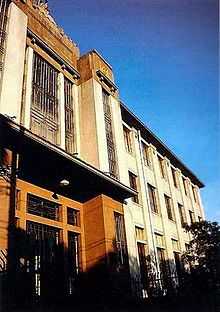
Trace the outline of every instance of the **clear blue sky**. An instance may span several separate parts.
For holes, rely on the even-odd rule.
[[[121,100],[132,110],[153,130],[206,185],[202,192],[203,202],[205,207],[207,219],[220,221],[220,179],[218,89],[218,0],[144,0],[49,0],[49,6],[53,15],[58,23],[80,48],[82,54],[94,48],[98,50],[113,67],[116,83],[119,87]]]

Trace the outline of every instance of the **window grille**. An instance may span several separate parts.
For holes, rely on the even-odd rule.
[[[6,31],[7,21],[8,5],[9,7],[10,0],[0,0],[0,75],[3,69],[4,58],[5,50]]]
[[[155,233],[155,238],[157,247],[162,247],[162,249],[165,245],[164,238],[164,236],[157,233]]]
[[[137,226],[135,226],[136,240],[138,240],[142,241],[146,240],[145,230],[144,229]]]
[[[156,192],[156,188],[149,184],[148,185],[148,190],[150,205],[152,212],[157,213],[159,212],[158,208],[157,199]]]
[[[46,61],[37,54],[35,52],[34,56],[33,67],[32,95],[31,118],[31,130],[38,135],[55,144],[57,144],[58,122],[58,72]]]
[[[28,194],[27,201],[27,211],[28,213],[43,217],[49,219],[57,221],[59,221],[60,217],[60,212],[59,214],[60,209],[60,205],[42,198],[38,197],[34,195]]]
[[[65,143],[66,151],[69,153],[73,153],[74,151],[74,120],[73,101],[73,86],[72,82],[65,78],[64,79],[64,85],[65,105]]]
[[[78,210],[71,208],[67,207],[67,223],[74,226],[80,226],[80,212]]]
[[[80,265],[79,248],[79,241],[80,237],[79,234],[72,232],[68,232],[68,294],[71,295],[74,293],[75,287],[76,278],[79,273],[80,269]]]
[[[173,221],[174,221],[173,211],[172,207],[171,198],[166,195],[164,195],[165,203],[167,211],[168,218]]]
[[[109,96],[107,92],[103,89],[102,92],[103,103],[104,111],[105,127],[106,133],[107,147],[109,166],[109,172],[113,177],[117,178],[117,167],[116,158],[115,145],[113,136],[112,125],[112,121],[111,110],[109,100]]]
[[[118,265],[125,265],[127,261],[127,246],[125,233],[124,216],[118,213],[114,213],[115,223],[115,228],[116,234],[115,241],[117,257],[117,261]]]
[[[37,297],[50,295],[55,293],[55,288],[59,286],[58,283],[60,283],[59,278],[57,271],[59,267],[60,259],[59,251],[60,235],[60,230],[54,227],[30,221],[27,221],[26,230],[27,236],[29,240],[29,244],[30,266],[29,271],[33,274],[34,288],[34,295]]]

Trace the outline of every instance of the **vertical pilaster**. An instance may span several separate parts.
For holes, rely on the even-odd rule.
[[[23,106],[23,120],[24,126],[28,129],[30,129],[30,122],[31,108],[32,94],[32,90],[33,70],[33,59],[34,53],[32,48],[31,47],[27,47],[26,52],[26,77],[24,93]]]
[[[25,51],[26,42],[27,24],[27,16],[12,2],[10,5],[9,10],[8,27],[7,31],[8,35],[6,43],[5,59],[2,80],[1,98],[0,105],[0,112],[7,115],[11,117],[15,117],[17,122],[20,122],[21,106],[22,90],[24,69]]]

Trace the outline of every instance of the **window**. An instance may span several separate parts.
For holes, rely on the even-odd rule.
[[[189,211],[190,220],[191,224],[195,222],[195,219],[194,212],[190,210]]]
[[[16,209],[19,210],[20,210],[20,204],[21,198],[21,194],[20,190],[16,189],[16,204],[15,202],[16,206]]]
[[[176,188],[178,188],[177,178],[176,174],[176,170],[175,169],[171,167],[172,176],[173,180],[173,183]]]
[[[158,161],[161,174],[161,175],[165,180],[166,177],[165,164],[163,159],[158,155]]]
[[[198,216],[198,222],[201,222],[202,221],[202,217],[200,216]]]
[[[166,195],[164,195],[165,203],[167,211],[168,218],[173,221],[174,221],[174,218],[172,206],[171,198]]]
[[[150,155],[149,150],[149,146],[147,146],[143,141],[142,144],[142,148],[143,156],[144,164],[150,167],[151,167]]]
[[[198,203],[198,195],[197,190],[193,185],[192,187],[193,197],[195,202]]]
[[[75,284],[78,273],[79,275],[80,265],[80,256],[79,249],[80,235],[77,233],[72,232],[68,232],[68,292],[71,296],[73,293],[75,288]]]
[[[181,224],[183,228],[185,224],[186,223],[186,219],[185,212],[183,205],[182,205],[178,203],[178,207],[180,218]]]
[[[69,153],[73,153],[74,151],[74,120],[73,101],[73,85],[71,81],[70,81],[66,78],[64,78],[64,86],[65,114],[65,147],[67,152]]]
[[[132,173],[129,171],[129,177],[130,187],[136,191],[137,191],[137,176]],[[139,203],[138,195],[136,195],[132,197],[132,199],[135,203]]]
[[[146,240],[145,232],[143,228],[136,226],[135,225],[136,240],[138,240],[142,241]]]
[[[125,147],[127,152],[132,153],[132,145],[131,136],[131,132],[127,127],[123,126],[123,131],[124,137]]]
[[[187,181],[184,177],[183,179],[183,183],[185,195],[188,196],[188,188]]]
[[[56,69],[41,57],[38,54],[34,53],[33,68],[32,93],[31,118],[31,131],[38,135],[55,144],[58,144],[58,83],[58,73]]]
[[[150,205],[152,212],[157,213],[159,212],[157,203],[156,188],[149,184],[148,185],[148,190]]]
[[[80,211],[72,208],[67,207],[67,223],[74,226],[80,226]]]
[[[162,248],[157,247],[157,255],[159,267],[160,272],[161,276],[161,282],[165,282],[166,275],[168,274],[168,269],[166,264],[165,255],[165,250]]]
[[[115,231],[116,235],[115,240],[115,244],[117,257],[117,261],[118,265],[123,265],[127,263],[127,248],[125,232],[124,218],[123,215],[120,214],[115,212],[114,214],[115,224]]]
[[[112,122],[111,109],[109,99],[109,95],[103,88],[102,91],[102,95],[104,112],[105,128],[106,132],[107,148],[108,157],[109,165],[109,174],[115,178],[117,178],[117,169],[116,156],[114,139],[113,135]]]
[[[51,201],[44,199],[34,195],[28,194],[27,197],[27,212],[31,214],[39,216],[53,220],[59,221],[60,217],[60,205]]]
[[[6,31],[7,25],[7,20],[8,8],[10,1],[8,0],[0,0],[0,76],[3,69],[4,58],[5,48]]]
[[[179,249],[179,244],[178,240],[174,239],[171,239],[172,243],[172,247],[174,251],[179,251],[180,247]]]
[[[138,254],[140,270],[141,281],[143,288],[147,289],[148,283],[148,271],[146,255],[146,244],[138,242],[137,243]]]
[[[156,233],[155,234],[155,239],[157,247],[164,247],[165,246],[164,237],[163,235]]]

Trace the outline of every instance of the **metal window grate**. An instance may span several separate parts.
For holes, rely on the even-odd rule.
[[[118,176],[117,171],[117,167],[116,156],[114,138],[113,139],[112,123],[111,110],[109,100],[109,96],[107,92],[103,89],[102,92],[103,103],[104,109],[105,128],[106,132],[107,146],[108,157],[109,165],[109,169],[110,175],[117,179]]]
[[[59,214],[60,209],[60,205],[59,205],[55,203],[39,197],[34,195],[28,194],[27,199],[27,211],[28,213],[43,217],[49,219],[59,221],[60,217],[59,219],[60,212]]]
[[[65,104],[65,143],[66,151],[69,153],[73,153],[74,151],[74,120],[73,101],[73,86],[72,82],[65,78],[64,79],[64,84]]]
[[[6,28],[7,24],[7,20],[8,8],[10,1],[11,0],[0,0],[0,74],[3,69],[3,65],[5,50]]]
[[[78,210],[71,208],[67,207],[67,223],[74,226],[80,226],[80,212]]]
[[[80,236],[79,234],[72,232],[68,232],[68,294],[71,295],[73,294],[76,287],[75,284],[77,275],[79,274],[80,268],[79,246]]]
[[[34,56],[33,67],[33,79],[32,96],[31,119],[31,130],[35,133],[53,143],[57,145],[58,121],[58,72],[46,61],[37,54],[35,52]]]
[[[127,263],[127,247],[125,231],[124,219],[123,215],[122,215],[118,213],[114,213],[115,222],[116,238],[115,238],[117,257],[117,261],[119,265],[123,265]]]

